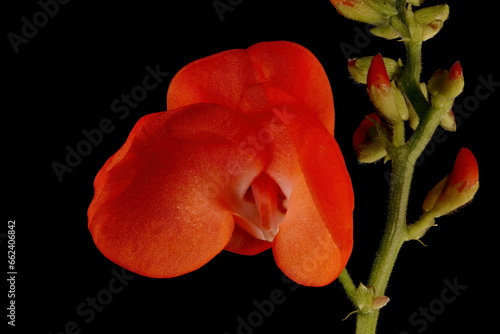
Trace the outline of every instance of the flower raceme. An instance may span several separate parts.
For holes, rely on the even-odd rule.
[[[345,266],[351,253],[353,240],[352,229],[353,195],[350,179],[340,150],[334,138],[334,105],[329,81],[320,63],[307,49],[294,43],[279,41],[256,44],[245,50],[230,50],[192,62],[178,72],[171,82],[167,95],[167,111],[147,115],[138,121],[125,143],[104,165],[94,180],[95,195],[88,210],[89,228],[96,245],[107,258],[129,270],[145,276],[163,278],[179,276],[200,268],[223,250],[246,255],[254,255],[271,248],[277,265],[288,277],[301,284],[311,286],[323,286],[336,279]]]

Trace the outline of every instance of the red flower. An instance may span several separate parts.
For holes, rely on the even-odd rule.
[[[95,195],[88,211],[90,230],[97,246],[107,258],[132,271],[149,277],[174,277],[198,269],[224,249],[241,254],[254,255],[272,247],[276,262],[283,272],[298,283],[313,286],[326,285],[336,278],[345,266],[352,250],[352,225],[353,195],[350,180],[339,148],[333,137],[334,109],[329,82],[320,63],[307,49],[289,42],[258,43],[246,50],[231,50],[195,61],[179,71],[172,81],[167,96],[168,111],[148,115],[139,120],[123,147],[107,161],[95,179]]]

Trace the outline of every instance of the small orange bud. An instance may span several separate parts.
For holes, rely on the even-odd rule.
[[[454,167],[451,174],[448,182],[450,186],[455,187],[459,192],[463,192],[473,188],[478,184],[478,180],[479,176],[477,160],[473,154],[470,150],[466,148],[462,148],[459,152],[455,162]]]
[[[443,88],[443,94],[451,98],[455,98],[463,91],[464,85],[464,79],[463,72],[461,64],[457,61],[451,66],[447,79],[444,83]]]
[[[382,57],[379,53],[372,59],[367,76],[367,89],[370,99],[375,107],[382,117],[392,124],[399,121],[408,119],[408,110],[402,93],[390,79]]]
[[[374,56],[368,56],[366,57],[350,59],[348,61],[348,69],[351,76],[357,83],[367,84],[367,77],[368,71],[371,65]],[[387,72],[390,79],[397,75],[401,69],[401,65],[396,61],[390,58],[382,58]]]
[[[450,72],[448,78],[451,81],[459,79],[463,77],[463,70],[461,65],[459,61],[458,61],[454,63],[450,69]]]
[[[462,148],[457,156],[452,172],[436,185],[429,193],[424,201],[423,206],[424,211],[429,212],[435,217],[437,217],[448,214],[471,201],[478,189],[479,185],[478,179],[479,177],[478,165],[476,159],[471,151],[466,148]]]
[[[383,85],[390,85],[390,81],[389,76],[384,63],[383,58],[380,54],[373,57],[371,64],[368,71],[367,83],[369,87],[372,86],[379,87]]]
[[[380,135],[379,130],[382,130],[382,124],[377,128],[376,124],[382,123],[379,117],[376,113],[371,113],[364,119],[356,130],[353,135],[353,144],[358,160],[363,163],[369,163],[374,162],[386,156],[387,154],[384,141]]]
[[[461,64],[457,60],[452,66],[449,71],[445,70],[439,70],[434,73],[429,82],[427,86],[428,91],[431,95],[435,96],[439,96],[444,98],[448,100],[452,100],[458,96],[463,90],[464,86],[464,79],[463,72]]]

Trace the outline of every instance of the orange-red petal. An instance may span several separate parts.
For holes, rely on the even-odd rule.
[[[304,179],[299,177],[294,180],[293,188],[288,211],[273,244],[273,253],[277,264],[284,274],[297,283],[308,286],[324,286],[336,279],[344,267],[344,263],[341,252],[331,234],[312,197],[311,192]]]
[[[226,108],[214,105],[198,104],[171,111],[153,114],[143,117],[134,128],[125,144],[105,165],[95,179],[96,195],[88,210],[89,227],[96,244],[103,254],[116,263],[134,272],[150,277],[173,277],[195,270],[209,261],[225,247],[231,238],[234,227],[233,216],[226,204],[234,197],[242,197],[252,181],[262,171],[265,157],[257,154],[250,155],[239,149],[239,144],[245,136],[249,127],[245,119]]]
[[[390,85],[390,79],[382,57],[379,53],[373,57],[372,62],[369,68],[367,76],[367,85],[369,89],[372,86],[378,87],[384,85]]]
[[[258,43],[245,50],[240,49],[226,51],[192,62],[178,72],[171,82],[167,97],[167,107],[170,109],[194,103],[216,103],[237,110],[240,105],[241,99],[250,94],[252,103],[258,105],[257,101],[263,97],[263,92],[252,88],[256,85],[264,85],[276,87],[299,100],[307,107],[303,112],[313,114],[309,116],[319,119],[333,134],[334,117],[333,100],[329,81],[322,66],[314,55],[307,49],[297,44],[284,41]],[[254,90],[249,93],[247,89]]]
[[[292,189],[290,198],[289,209],[277,235],[273,249],[277,263],[280,267],[291,279],[304,285],[317,286],[325,285],[336,279],[346,264],[351,254],[353,243],[352,225],[353,219],[354,197],[349,175],[339,148],[332,136],[318,123],[312,123],[298,116],[284,121],[298,156],[299,170],[292,178]]]
[[[479,175],[478,163],[473,153],[469,149],[465,148],[461,148],[459,152],[455,161],[453,169],[449,177],[448,183],[448,187],[456,187],[458,184],[458,191],[461,192],[464,190],[470,189],[478,183]]]

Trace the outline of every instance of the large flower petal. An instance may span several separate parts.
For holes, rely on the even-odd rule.
[[[103,254],[116,263],[134,272],[150,277],[173,277],[195,270],[209,261],[224,248],[230,239],[234,228],[233,216],[228,206],[233,197],[243,197],[251,182],[262,170],[265,158],[264,152],[246,152],[239,147],[251,127],[243,116],[234,113],[226,108],[214,105],[198,104],[171,111],[144,116],[134,128],[125,144],[105,165],[96,177],[95,184],[96,195],[89,208],[89,227],[96,244]]]
[[[290,201],[289,209],[284,220],[280,226],[280,230],[274,241],[273,248],[273,253],[277,264],[286,275],[297,283],[308,286],[323,286],[332,282],[344,267],[341,253],[325,223],[314,203],[305,180],[300,178],[295,180]]]
[[[354,201],[351,182],[338,146],[333,138],[320,124],[314,124],[297,115],[283,119],[298,156],[300,171],[292,179],[293,181],[289,207],[285,220],[280,227],[273,249],[277,262],[281,269],[295,281],[305,285],[319,286],[327,284],[337,278],[349,259],[353,247],[352,226]]]
[[[307,107],[302,111],[312,117],[319,119],[329,131],[333,134],[334,116],[333,100],[329,81],[322,66],[314,55],[307,49],[297,44],[284,41],[266,42],[256,44],[246,50],[239,49],[226,51],[192,62],[178,72],[171,82],[167,97],[167,108],[175,108],[194,103],[216,103],[237,110],[243,97],[252,94],[253,104],[259,104],[254,100],[259,98],[259,91],[252,88],[257,84],[270,84],[278,88],[301,101]],[[246,91],[251,88],[251,93]]]

